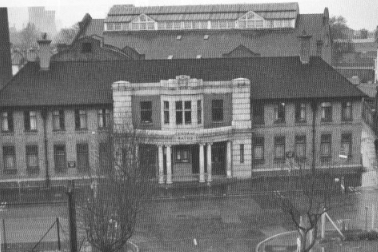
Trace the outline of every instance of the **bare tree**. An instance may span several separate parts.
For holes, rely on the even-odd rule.
[[[331,203],[332,193],[334,193],[334,181],[329,169],[321,171],[319,170],[313,170],[303,161],[294,161],[294,166],[290,164],[289,175],[285,176],[280,179],[282,191],[274,191],[279,205],[284,214],[288,215],[295,228],[298,232],[300,240],[300,252],[308,252],[315,244],[318,231],[318,224],[323,214],[331,209]]]
[[[102,143],[102,147],[106,152],[106,156],[102,155],[97,175],[92,178],[92,190],[85,194],[84,200],[81,204],[79,211],[81,215],[82,227],[85,231],[87,240],[92,247],[102,252],[115,252],[121,250],[134,233],[137,219],[137,215],[141,207],[141,203],[148,193],[148,178],[144,173],[144,169],[141,167],[138,156],[138,147],[140,140],[135,130],[126,129],[125,127],[112,128],[107,134],[106,141]]]

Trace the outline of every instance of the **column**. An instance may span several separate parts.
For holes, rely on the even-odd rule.
[[[210,182],[212,181],[212,152],[211,147],[212,149],[212,143],[208,143],[207,146],[207,175],[208,173],[207,181]]]
[[[167,165],[166,163],[167,169],[167,178],[166,183],[168,184],[172,184],[172,170],[171,153],[171,145],[167,145],[166,148],[166,157]]]
[[[163,154],[163,145],[159,145],[158,148],[158,153],[159,169],[159,176],[158,174],[159,178],[159,184],[163,184],[164,182],[164,171]]]
[[[199,155],[200,175],[199,182],[205,182],[204,165],[204,144],[200,143],[199,146]]]
[[[227,141],[227,153],[226,157],[227,161],[226,166],[226,170],[227,178],[231,178],[232,177],[231,172],[232,161],[231,158],[231,141]]]

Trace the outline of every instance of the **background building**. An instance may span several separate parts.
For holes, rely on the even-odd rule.
[[[49,37],[53,37],[56,33],[57,32],[56,28],[55,17],[55,11],[49,10],[45,10],[45,8],[43,7],[29,7],[28,10],[29,15],[29,19],[28,22],[34,24],[37,30],[41,32],[48,33]]]

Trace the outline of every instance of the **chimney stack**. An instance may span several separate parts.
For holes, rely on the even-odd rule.
[[[12,77],[12,72],[11,51],[11,47],[9,35],[9,31],[8,18],[7,8],[0,8],[0,90]]]
[[[41,70],[45,70],[45,71],[49,70],[50,64],[50,59],[52,55],[50,47],[51,40],[48,40],[47,38],[47,34],[45,33],[42,35],[42,39],[37,41],[37,42],[39,46],[39,55],[38,53],[40,68]]]
[[[307,34],[305,30],[303,30],[302,35],[298,36],[298,37],[300,41],[300,60],[302,63],[303,64],[308,64],[310,60],[310,40],[312,37],[312,36]]]

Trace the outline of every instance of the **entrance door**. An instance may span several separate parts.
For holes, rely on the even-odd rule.
[[[226,171],[225,166],[226,162],[226,144],[225,142],[221,142],[219,143],[214,143],[212,146],[212,174],[215,175],[226,175]]]

